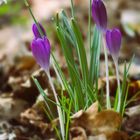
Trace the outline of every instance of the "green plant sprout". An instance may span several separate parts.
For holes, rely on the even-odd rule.
[[[89,0],[89,10],[88,33],[88,37],[90,53],[90,58],[87,57],[86,49],[84,45],[84,41],[75,15],[74,5],[73,0],[71,0],[71,13],[72,17],[68,19],[66,12],[63,10],[59,13],[56,14],[55,23],[57,35],[59,39],[61,46],[66,62],[69,75],[69,79],[66,78],[60,66],[51,49],[50,43],[48,38],[42,25],[38,22],[33,14],[31,9],[27,1],[25,0],[25,4],[29,9],[31,15],[35,23],[33,25],[32,29],[34,34],[34,38],[31,45],[31,49],[34,57],[37,62],[46,73],[48,77],[55,99],[55,101],[49,99],[41,87],[37,79],[33,77],[33,79],[39,91],[43,97],[46,104],[46,109],[45,111],[50,120],[54,118],[50,108],[49,107],[48,102],[55,104],[57,108],[60,125],[60,135],[59,130],[55,127],[56,132],[59,139],[65,140],[69,140],[69,127],[72,115],[80,110],[85,110],[97,100],[101,109],[104,108],[103,107],[100,101],[101,95],[99,95],[98,87],[98,83],[100,68],[100,57],[101,47],[104,47],[105,62],[106,70],[106,109],[113,109],[118,112],[123,116],[126,107],[127,101],[128,89],[126,82],[128,76],[128,72],[133,59],[133,57],[128,67],[125,65],[122,86],[120,83],[118,67],[118,63],[119,53],[121,45],[121,39],[122,37],[119,29],[115,28],[110,31],[107,27],[107,15],[105,6],[102,0]],[[116,76],[118,84],[118,88],[116,94],[115,101],[112,103],[110,100],[109,82],[108,61],[108,49],[114,61],[116,70]],[[61,90],[61,95],[58,96],[54,85],[50,75],[49,70],[50,63],[51,63],[57,76],[62,89]],[[93,29],[93,36],[91,33],[92,28],[91,23],[91,14],[96,24]],[[68,96],[67,97],[64,95],[64,91],[67,91]],[[79,63],[75,62],[75,56],[77,59]],[[91,61],[88,65],[88,58]]]

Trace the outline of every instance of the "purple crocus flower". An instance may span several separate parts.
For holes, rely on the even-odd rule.
[[[120,30],[115,28],[116,29],[111,30],[107,30],[106,33],[106,39],[107,47],[109,51],[113,58],[113,59],[118,60],[120,48],[121,46],[121,42],[122,36]]]
[[[99,29],[104,31],[105,29],[106,31],[107,25],[107,14],[105,6],[102,0],[93,0],[92,3],[92,16],[96,24]]]
[[[33,31],[35,39],[36,38],[41,38],[41,34],[39,33],[37,25],[34,23],[32,27],[32,31]],[[41,24],[39,22],[38,25],[39,26],[40,30],[45,37],[46,35],[46,34],[45,30]]]
[[[36,24],[33,24],[33,32],[35,36],[35,37],[32,42],[31,45],[31,47],[32,53],[35,59],[40,66],[45,70],[47,70],[49,68],[50,58],[50,50],[51,48],[50,43],[46,36],[44,28],[40,25],[41,29],[44,32],[42,32],[44,35],[42,38],[41,35],[40,36],[37,26],[36,28]]]

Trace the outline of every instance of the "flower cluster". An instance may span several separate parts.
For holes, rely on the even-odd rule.
[[[92,3],[92,16],[95,22],[97,27],[103,38],[103,41],[106,40],[106,43],[104,43],[112,56],[115,63],[117,76],[118,86],[119,93],[121,93],[120,83],[119,78],[117,63],[118,63],[119,53],[121,45],[121,40],[122,38],[120,30],[116,28],[112,29],[108,29],[107,26],[107,14],[105,6],[102,0],[93,0]],[[45,29],[43,27],[40,23],[36,23],[36,20],[34,25],[33,23],[32,29],[34,36],[34,38],[31,44],[31,50],[34,57],[38,64],[46,71],[48,71],[50,63],[50,58],[51,48],[50,43],[46,35]],[[81,66],[81,69],[83,73],[83,77],[86,86],[88,86],[89,83],[87,82],[88,76],[88,64],[86,68],[85,66],[84,68],[85,64],[83,61],[84,60],[86,60],[85,48],[81,49],[80,52],[78,49],[79,61]],[[76,22],[72,22],[72,28],[70,27],[74,32],[72,32],[76,34],[76,39],[74,42],[78,47],[80,46],[81,48],[81,44],[83,44],[82,40],[83,39],[79,37],[77,33],[79,31]],[[107,91],[105,92],[107,93],[107,97],[109,97],[109,81],[108,76],[109,78],[108,65],[108,61],[106,49],[104,49],[105,54],[106,72],[106,80],[107,82],[106,87]],[[119,94],[119,104],[118,111],[120,111],[121,98],[121,94]],[[79,86],[80,90],[78,88],[77,93],[78,93],[82,91],[83,89],[81,88],[82,86],[81,82]],[[109,104],[108,103],[107,108],[110,108],[111,106],[109,102],[109,98],[106,99]],[[59,101],[57,99],[56,93],[54,91],[54,96],[56,97],[56,101],[59,105]],[[64,40],[60,38],[62,45]],[[66,53],[65,54],[67,55],[72,52],[70,51]],[[74,72],[70,69],[72,68],[68,68],[70,72]],[[94,70],[91,66],[91,71]],[[83,59],[82,55],[83,57],[84,55],[85,59]],[[77,81],[79,82],[78,76]],[[81,65],[83,62],[84,64],[84,65]],[[61,114],[58,109],[59,114]],[[92,75],[92,71],[89,75],[91,74]],[[75,68],[74,70],[77,72]],[[97,75],[97,79],[98,81],[98,77]],[[92,78],[91,79],[94,77],[92,76],[91,76]],[[75,81],[74,84],[72,85],[75,85]],[[60,29],[60,27],[57,28]],[[68,65],[70,65],[69,62]],[[73,79],[72,83],[74,81]],[[96,68],[95,71],[97,70]]]
[[[118,91],[119,95],[118,96],[118,100],[117,111],[120,112],[121,108],[121,101],[122,95],[120,83],[118,68],[118,63],[119,53],[121,45],[121,40],[122,38],[120,30],[116,28],[112,29],[113,30],[107,29],[107,14],[105,6],[102,0],[93,0],[92,5],[92,16],[96,24],[98,29],[99,29],[103,36],[103,41],[105,37],[106,43],[107,48],[112,56],[112,57],[114,61],[116,71],[116,75],[118,87]],[[109,84],[109,80],[108,63],[108,59],[106,49],[104,49],[105,57],[106,75],[106,98],[107,108],[111,108],[110,99]]]
[[[92,5],[92,16],[99,30],[100,30],[106,33],[106,39],[107,47],[109,51],[113,58],[113,59],[116,58],[117,60],[119,53],[119,52],[121,45],[121,34],[118,28],[117,30],[116,28],[111,30],[108,30],[107,27],[107,14],[105,6],[102,0],[93,0]]]

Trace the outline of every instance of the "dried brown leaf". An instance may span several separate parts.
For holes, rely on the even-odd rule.
[[[83,128],[79,127],[74,127],[70,129],[70,136],[71,138],[69,139],[74,140],[87,140],[87,136],[85,130]]]
[[[117,130],[121,125],[122,121],[120,114],[112,110],[104,110],[98,113],[98,103],[94,103],[87,111],[83,112],[84,111],[80,111],[75,115],[77,116],[72,118],[72,122],[71,127],[81,127],[85,129],[88,134],[90,134],[95,135],[104,133],[104,134],[108,135],[113,132]]]
[[[113,132],[108,138],[108,140],[130,140],[128,135],[127,134],[127,133],[119,131],[115,131],[117,132]]]
[[[18,60],[16,62],[16,69],[19,71],[25,70],[29,70],[29,69],[33,68],[33,67],[36,63],[34,58],[33,57],[28,55],[29,56],[24,56],[18,57]]]
[[[106,136],[104,135],[106,134],[99,134],[101,135],[94,136],[90,136],[89,135],[88,140],[107,140]]]
[[[23,111],[28,107],[28,103],[26,101],[19,99],[14,99],[11,97],[0,97],[0,119],[3,120],[15,119],[15,118],[19,117],[21,112]]]

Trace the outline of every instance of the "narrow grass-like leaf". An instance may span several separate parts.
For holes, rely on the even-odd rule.
[[[116,94],[114,104],[114,110],[117,111],[118,103],[118,96],[119,92],[118,94],[118,89],[117,87]]]
[[[67,16],[65,12],[63,11],[65,10],[62,10],[61,14],[60,17],[61,15],[61,20],[63,25],[59,24],[59,26],[64,27],[62,28],[64,33],[69,40],[75,48],[76,46],[76,42],[75,44],[76,40],[73,30],[72,30]]]
[[[52,55],[53,61],[56,68],[58,72],[57,73],[59,74],[59,78],[60,77],[63,84],[63,85],[68,92],[68,93],[72,100],[73,98],[73,92],[69,84],[68,83],[68,82],[63,73],[58,63],[53,54]]]
[[[126,100],[124,105],[124,101],[126,97],[124,96],[127,96],[128,92],[127,94],[127,89],[128,85],[127,87],[127,81],[129,70],[133,61],[134,57],[134,54],[130,61],[128,67],[126,67],[126,61],[125,64],[124,73],[123,77],[122,90],[122,99],[121,97],[122,101],[120,102],[122,102],[121,106],[121,110],[120,113],[123,113],[125,110],[124,106],[125,108],[126,106]]]
[[[133,61],[135,57],[135,55],[133,55],[131,59],[127,68],[127,72],[126,70],[127,74],[128,77],[129,71],[129,70]]]
[[[75,89],[75,86],[74,88],[74,111],[77,112],[80,110],[79,104],[78,101],[78,97],[77,93]]]
[[[88,80],[88,67],[86,53],[84,46],[83,39],[82,40],[82,35],[78,26],[75,20],[75,19],[72,18],[71,20],[72,28],[74,32],[76,39],[77,43],[77,47],[76,47],[79,60],[80,64],[81,71],[82,73],[82,77],[84,81],[85,86],[87,87],[89,81]]]
[[[137,138],[135,139],[139,138],[140,134],[140,132],[136,132],[129,138],[133,139]]]
[[[122,117],[124,114],[127,102],[128,93],[129,87],[129,86],[128,84],[126,91],[122,105],[121,112]]]
[[[123,81],[122,84],[122,89],[121,87],[122,91],[121,103],[121,107],[120,112],[123,116],[127,102],[128,90],[129,86],[127,85],[127,81],[129,70],[133,61],[134,57],[134,55],[130,61],[128,66],[126,66],[126,61],[124,64]],[[114,109],[116,110],[118,105],[118,93],[116,93],[115,101],[114,105]]]
[[[140,95],[140,91],[137,92],[137,93],[126,102],[125,107],[129,105],[130,103],[136,101],[134,100],[138,100],[137,99]]]
[[[70,75],[71,81],[72,79],[72,85],[74,83],[74,79],[73,75],[71,71],[71,69],[68,62],[70,62],[73,66],[75,69],[75,63],[73,57],[72,50],[67,44],[63,33],[61,28],[59,27],[57,27],[57,33],[62,47],[64,54],[64,55],[66,59],[67,64],[69,73]]]
[[[54,120],[53,119],[53,117],[52,119],[50,115],[44,106],[42,106],[43,109],[45,113],[49,118],[50,121]],[[59,140],[61,140],[61,137],[59,131],[56,126],[53,126],[55,130],[57,136]]]
[[[49,107],[49,105],[47,105],[47,102],[50,102],[57,106],[61,107],[63,110],[67,111],[67,109],[65,110],[66,109],[62,107],[64,106],[61,106],[54,101],[48,98],[46,94],[40,85],[37,79],[33,77],[32,78],[36,85],[40,93],[44,99],[47,106]],[[50,112],[51,114],[51,109]]]
[[[69,128],[71,117],[70,118],[72,106],[72,101],[70,100],[68,104],[69,105],[68,108],[67,116],[66,120],[67,118],[66,125],[66,140],[70,139],[69,138]]]
[[[100,58],[100,54],[101,42],[100,44],[101,40],[101,36],[99,31],[95,25],[94,29],[93,34],[94,32],[92,45],[90,49],[90,67],[89,78],[90,84],[92,87],[94,83],[95,84],[97,85],[99,73],[99,66]]]
[[[51,116],[52,118],[53,116],[53,115],[50,108],[48,104],[48,100],[49,102],[50,100],[47,96],[43,89],[41,87],[39,83],[36,78],[32,77],[32,78],[38,89],[40,93],[44,99],[46,105],[48,109]],[[52,100],[51,102],[53,102]],[[54,101],[54,103],[55,103],[55,102]]]
[[[73,57],[71,48],[68,46],[67,46],[65,38],[63,33],[60,27],[58,27],[57,30],[58,36],[60,40],[61,44],[66,60],[68,68],[68,69],[72,83],[72,87],[75,88],[76,92],[77,95],[78,93],[78,97],[81,98],[82,92],[82,88],[80,82],[81,82],[80,80],[80,76],[78,71],[75,65],[75,63]],[[82,99],[80,104],[78,104],[82,107],[84,105],[83,100],[84,99]]]
[[[80,106],[79,110],[80,109],[83,107],[84,107],[85,98],[86,96],[83,92],[83,87],[82,82],[77,71],[73,68],[71,64],[69,63],[70,66],[75,79],[75,84],[74,88],[76,92],[77,96],[78,104]]]

